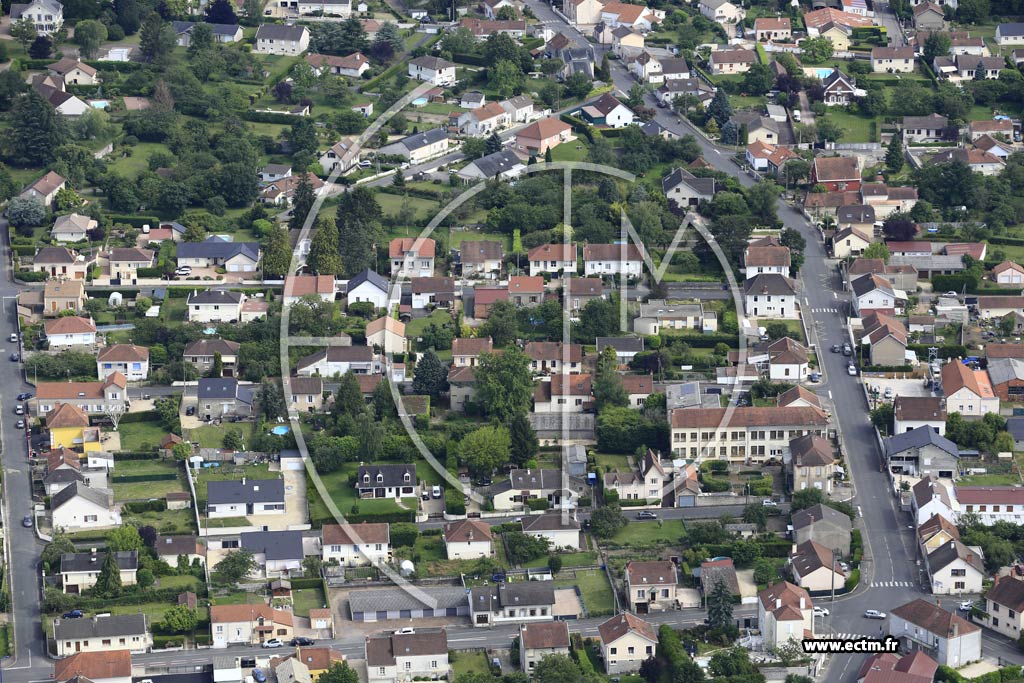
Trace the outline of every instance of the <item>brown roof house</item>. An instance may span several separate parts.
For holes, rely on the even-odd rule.
[[[789,468],[793,492],[812,488],[817,489],[828,495],[832,491],[835,457],[832,445],[825,437],[807,434],[790,441],[790,455]]]
[[[377,564],[388,561],[391,557],[390,527],[389,523],[371,523],[347,524],[327,524],[322,527],[322,559],[324,563],[352,567]]]
[[[602,656],[606,673],[612,675],[638,672],[642,663],[654,655],[658,640],[656,629],[652,624],[628,612],[624,612],[610,618],[598,626]]]
[[[789,559],[790,568],[797,585],[810,592],[829,591],[834,588],[841,588],[845,586],[846,576],[840,565],[840,555],[837,549],[830,549],[812,541],[808,541],[797,546]]]
[[[555,622],[522,624],[520,628],[520,667],[525,672],[530,673],[541,659],[546,656],[555,654],[568,655],[570,644],[568,625],[564,620]]]
[[[672,561],[632,561],[627,564],[625,570],[625,583],[631,611],[641,614],[673,608],[677,602],[677,591],[678,583],[676,567]]]
[[[782,582],[770,586],[758,593],[758,620],[766,648],[777,648],[792,641],[798,642],[806,638],[813,638],[813,619],[812,615],[813,605],[807,590],[788,582]]]
[[[444,530],[444,540],[448,559],[476,559],[486,557],[491,557],[494,553],[492,532],[489,524],[478,520],[465,519],[445,524]]]
[[[888,634],[900,640],[900,651],[909,652],[922,651],[941,665],[958,668],[981,659],[981,629],[959,616],[923,599],[917,599],[892,610],[888,623]]]

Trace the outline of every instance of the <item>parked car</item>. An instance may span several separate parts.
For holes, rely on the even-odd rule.
[[[73,619],[82,618],[84,615],[83,610],[75,609],[70,611],[63,613],[62,618],[65,619]]]
[[[23,516],[22,525],[27,528],[31,528],[34,523],[33,517],[30,515]]]
[[[817,372],[811,372],[809,376],[809,380],[813,383],[820,382],[821,378],[821,373]]]
[[[767,507],[777,507],[778,504],[773,500],[769,499],[764,499],[762,502],[762,506]]]
[[[892,399],[894,395],[894,392],[891,386],[890,387],[886,387],[886,388],[883,395],[885,399]]]
[[[849,343],[844,343],[842,347],[842,354],[845,356],[852,356],[852,349]]]
[[[393,632],[397,635],[408,635],[415,634],[415,628],[411,627],[404,627]]]
[[[21,429],[25,429],[26,425],[25,420],[18,420],[16,423],[16,428]]]
[[[276,648],[283,647],[284,643],[280,639],[276,638],[272,638],[263,642],[262,645],[263,648]]]
[[[639,511],[636,516],[638,520],[653,520],[657,519],[657,514],[652,511]]]
[[[181,277],[188,276],[191,274],[192,270],[190,266],[180,266],[175,271],[175,275]]]
[[[970,611],[974,606],[974,601],[964,601],[958,604],[958,609],[961,611]]]
[[[18,404],[15,408],[15,414],[20,416],[25,414],[24,413],[24,409],[22,405]]]
[[[421,497],[423,501],[427,501],[430,500],[430,493],[425,489],[421,492]]]
[[[18,334],[16,333],[11,333],[9,336],[9,342],[12,343],[17,343],[18,341]]]
[[[196,407],[194,406],[188,406],[186,409],[186,416],[194,416],[196,412]]]
[[[254,668],[252,671],[252,676],[253,680],[257,683],[265,683],[266,679],[266,674],[259,668]]]
[[[434,485],[431,490],[431,494],[434,499],[440,499],[442,496],[442,488],[438,485]]]
[[[831,352],[834,353],[840,353],[841,351],[841,346],[838,344],[833,344],[831,347]]]
[[[307,637],[303,637],[299,636],[292,639],[289,644],[292,646],[312,646],[316,643],[314,640]]]
[[[887,615],[883,612],[873,609],[869,609],[864,612],[864,617],[870,619],[885,619]]]
[[[12,353],[10,356],[10,361],[14,362],[18,362],[20,359],[20,355],[17,353]]]
[[[489,487],[493,484],[493,480],[489,478],[481,478],[476,481],[477,486],[485,487]]]
[[[830,613],[828,609],[816,605],[813,609],[814,616],[828,616]]]
[[[29,399],[33,397],[33,394],[29,392],[20,393],[16,396],[16,400],[20,401],[24,401]]]
[[[848,375],[852,376],[856,376],[857,374],[857,366],[851,363],[848,367]]]

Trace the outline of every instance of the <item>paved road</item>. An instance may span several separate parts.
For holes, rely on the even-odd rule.
[[[903,46],[907,44],[906,38],[901,28],[900,23],[895,15],[892,11],[888,0],[877,0],[874,4],[875,19],[877,23],[885,27],[890,40],[890,46]]]

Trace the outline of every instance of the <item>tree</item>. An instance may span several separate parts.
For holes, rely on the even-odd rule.
[[[758,504],[750,504],[745,507],[742,516],[743,522],[750,524],[756,524],[759,530],[764,530],[767,522],[767,511],[764,505]]]
[[[405,188],[405,179],[404,174],[401,168],[396,168],[394,173],[392,177],[392,186],[398,188]]]
[[[718,88],[707,110],[709,117],[715,120],[720,129],[730,119],[734,112],[727,94],[723,88]]]
[[[107,40],[108,33],[105,25],[95,20],[84,20],[77,23],[75,27],[74,38],[75,42],[79,45],[79,50],[80,56],[84,59],[92,59],[95,55],[96,51],[103,42]]]
[[[140,50],[147,61],[159,62],[169,55],[175,46],[176,34],[169,24],[162,19],[158,13],[152,12],[146,18],[141,27],[140,34]]]
[[[600,538],[610,538],[616,535],[620,530],[626,526],[627,522],[618,503],[609,503],[598,508],[591,514],[591,529],[594,535]]]
[[[901,212],[897,212],[892,214],[884,221],[882,229],[886,239],[896,241],[905,241],[912,240],[917,232],[917,225],[908,215]]]
[[[280,228],[272,230],[266,242],[263,260],[263,272],[266,277],[279,278],[287,274],[290,266],[292,253],[286,230]]]
[[[509,459],[511,444],[509,432],[504,426],[485,426],[467,434],[459,443],[456,448],[460,462],[466,464],[473,473],[480,476],[488,476],[496,469],[505,465]]]
[[[494,346],[499,348],[507,346],[516,340],[519,332],[518,310],[515,304],[507,300],[495,302],[489,310],[487,319],[480,329],[480,336],[491,336]]]
[[[102,566],[92,590],[93,596],[104,598],[112,598],[117,596],[120,592],[122,588],[122,584],[120,570],[116,561],[115,554],[111,551],[106,554]]]
[[[960,22],[967,24],[974,24],[983,23],[988,20],[991,10],[989,0],[964,0],[966,1],[958,4],[957,13],[957,17]]]
[[[382,239],[380,224],[381,208],[371,191],[364,186],[358,186],[340,196],[336,217],[343,268],[343,275],[350,277],[367,268],[374,268],[376,263],[376,243]]]
[[[774,228],[779,222],[776,210],[778,197],[783,189],[771,180],[761,180],[745,190],[744,197],[748,208],[755,220],[756,224]]]
[[[533,560],[538,559],[547,554],[550,541],[546,538],[528,535],[520,530],[506,532],[501,536],[508,560],[514,565],[522,565]]]
[[[339,248],[337,227],[334,220],[328,216],[320,216],[317,220],[315,233],[310,244],[310,251],[307,257],[307,265],[312,272],[319,275],[339,275],[342,271],[342,263]]]
[[[233,8],[232,3],[227,0],[215,0],[207,6],[205,21],[212,24],[228,24],[233,25],[239,23]]]
[[[318,683],[359,683],[359,677],[357,672],[349,665],[348,661],[343,661],[332,664],[330,668],[321,674],[317,679]]]
[[[593,390],[596,406],[599,412],[604,406],[628,406],[629,398],[623,385],[622,378],[618,371],[618,359],[616,351],[613,347],[608,346],[601,350],[597,363],[596,374],[593,384]]]
[[[415,374],[413,380],[413,393],[417,395],[428,395],[436,399],[448,390],[447,369],[442,363],[433,349],[429,349],[418,358],[415,367]]]
[[[518,415],[525,415],[529,408],[533,392],[533,383],[529,358],[520,350],[512,348],[501,354],[483,354],[475,371],[476,383],[476,399],[485,415],[496,419],[500,423],[506,423]]]
[[[722,126],[720,136],[720,142],[725,145],[734,145],[747,144],[745,139],[741,140],[740,127],[732,120],[728,121]]]
[[[513,95],[522,87],[523,75],[522,71],[516,63],[506,60],[502,60],[488,68],[489,82],[491,87],[495,90],[503,97],[509,97]]]
[[[937,56],[945,56],[949,54],[951,43],[951,37],[947,32],[933,31],[928,34],[923,47],[923,56],[925,64],[932,64]]]
[[[55,156],[55,150],[63,144],[66,136],[65,127],[62,120],[53,107],[33,89],[16,99],[10,114],[11,127],[7,134],[13,161],[19,165],[32,166],[44,166],[52,162]]]
[[[365,408],[365,402],[358,381],[353,373],[349,371],[342,375],[339,385],[335,392],[335,399],[332,410],[333,415],[345,415],[354,416],[363,412]]]
[[[194,59],[200,54],[213,49],[215,44],[214,39],[213,30],[209,24],[203,23],[198,23],[193,25],[189,35],[189,45],[187,51],[190,59]]]
[[[552,575],[556,575],[561,570],[563,563],[561,556],[556,554],[552,554],[548,556],[547,564],[548,568]]]
[[[68,553],[75,553],[76,549],[74,542],[64,533],[59,531],[53,535],[53,539],[45,548],[42,553],[40,559],[44,567],[55,569],[57,568],[63,554]]]
[[[510,459],[513,464],[521,467],[529,460],[535,457],[539,449],[539,441],[533,428],[525,414],[517,414],[512,420],[510,427],[511,450]]]
[[[747,94],[761,96],[770,90],[774,83],[775,79],[774,75],[767,65],[761,64],[753,64],[744,75],[743,82],[743,89]]]
[[[824,37],[810,38],[801,41],[801,57],[803,62],[807,64],[820,64],[831,58],[833,53],[834,48],[831,39]]]
[[[821,142],[834,142],[839,140],[845,135],[846,131],[834,121],[826,117],[816,119],[817,138]]]
[[[502,141],[496,132],[490,135],[486,140],[485,145],[485,154],[493,154],[501,151],[503,147]]]
[[[904,157],[901,136],[897,133],[893,133],[891,140],[888,146],[885,158],[885,163],[888,170],[894,173],[898,173],[904,166]]]
[[[134,551],[141,550],[144,544],[138,530],[135,526],[128,524],[123,525],[110,531],[107,535],[107,547],[111,552]]]
[[[725,581],[717,581],[706,599],[708,616],[708,626],[712,629],[723,629],[733,626],[732,596]]]
[[[554,654],[545,656],[536,664],[534,671],[534,679],[539,683],[583,683],[583,675],[580,668],[568,655]]]
[[[25,17],[13,22],[10,28],[10,34],[21,45],[23,50],[27,50],[28,46],[39,36],[34,24],[31,19]]]
[[[246,549],[242,548],[226,554],[216,566],[213,572],[212,576],[217,583],[232,585],[238,583],[256,571],[257,565],[252,553]]]
[[[289,220],[289,229],[294,230],[301,229],[314,205],[315,199],[315,195],[308,172],[303,172],[299,176],[294,195],[292,206],[293,206],[291,218]]]
[[[38,226],[43,224],[46,219],[47,212],[43,204],[37,199],[33,197],[22,197],[18,196],[10,200],[6,213],[9,223],[16,228]]]
[[[888,248],[884,242],[874,242],[868,246],[862,254],[863,258],[874,259],[881,259],[888,264],[890,253]]]
[[[283,392],[282,387],[273,381],[265,379],[261,385],[259,392],[258,399],[261,411],[265,419],[272,422],[287,415],[287,409]]]
[[[244,449],[244,443],[241,430],[237,429],[228,429],[224,434],[222,440],[222,445],[225,450],[234,451],[240,451]]]
[[[404,48],[404,41],[399,28],[395,22],[388,21],[382,24],[378,30],[377,35],[374,41],[374,46],[386,45],[389,49],[390,55],[400,54]],[[389,55],[386,59],[390,59]]]
[[[198,613],[195,608],[191,608],[186,605],[176,605],[165,611],[162,624],[165,631],[172,633],[182,634],[194,632],[198,624]]]

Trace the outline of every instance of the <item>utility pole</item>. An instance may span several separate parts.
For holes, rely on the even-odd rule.
[[[835,587],[836,565],[836,559],[837,549],[832,548],[832,568],[831,577],[831,596],[830,601],[834,604],[835,594]]]

